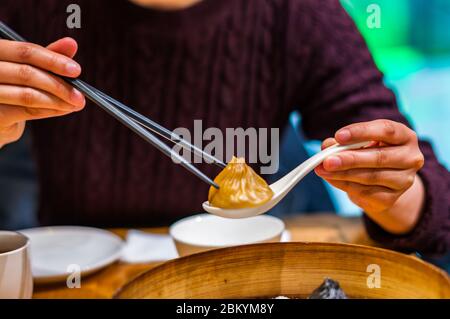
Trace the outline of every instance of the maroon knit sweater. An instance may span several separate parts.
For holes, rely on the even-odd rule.
[[[31,41],[44,45],[64,36],[71,36],[79,42],[79,52],[76,59],[84,68],[81,78],[169,128],[182,127],[192,128],[194,119],[202,119],[204,127],[283,127],[292,109],[299,109],[303,118],[303,129],[310,139],[323,139],[333,135],[336,130],[349,123],[385,118],[408,123],[398,111],[394,95],[382,84],[382,75],[376,68],[365,44],[354,24],[336,0],[206,0],[188,9],[172,12],[160,12],[139,7],[125,0],[1,0],[0,17]],[[40,179],[40,217],[43,224],[133,225],[152,225],[166,223],[183,216],[201,211],[201,204],[207,196],[208,186],[182,168],[173,163],[96,106],[89,103],[84,111],[66,117],[37,121],[32,126]],[[450,238],[449,172],[439,164],[429,144],[422,142],[421,149],[426,159],[425,167],[419,172],[427,188],[426,203],[419,225],[406,236],[392,236],[366,218],[369,233],[376,239],[396,249],[416,250],[426,253],[442,253],[448,249]],[[78,3],[82,11],[82,29],[69,30],[66,26],[66,8],[69,3]],[[218,173],[217,168],[208,165],[199,167],[212,177]]]

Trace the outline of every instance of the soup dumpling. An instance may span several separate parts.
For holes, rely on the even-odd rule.
[[[273,196],[273,191],[262,177],[261,177],[249,166],[245,163],[245,159],[233,157],[226,167],[219,174],[214,181],[220,186],[219,190],[211,186],[208,196],[209,205],[225,209],[236,209],[260,206],[270,200]]]

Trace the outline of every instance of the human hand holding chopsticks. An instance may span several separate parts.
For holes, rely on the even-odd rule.
[[[158,138],[156,134],[207,160],[211,163],[223,168],[225,165],[222,161],[185,140],[180,136],[130,108],[124,104],[92,86],[84,81],[59,74],[52,71],[54,67],[61,66],[61,62],[65,59],[63,66],[66,71],[74,72],[78,67],[62,55],[61,55],[62,59],[50,58],[50,72],[54,75],[80,91],[90,100],[147,142],[172,159],[172,161],[180,165],[211,186],[219,188],[217,184],[176,151],[171,148]],[[24,43],[28,42],[25,39],[1,21],[0,22],[0,36],[3,38]],[[21,58],[29,59],[32,54],[48,54],[48,51],[36,50],[33,49],[40,46],[26,45],[24,51],[22,51]],[[64,52],[71,51],[58,44],[54,44],[53,49],[58,49]],[[27,98],[30,98],[30,94],[26,94]],[[72,110],[64,110],[69,113]]]
[[[82,109],[86,103],[83,94],[53,74],[74,78],[78,77],[81,72],[81,66],[72,59],[77,50],[77,44],[73,39],[65,38],[51,44],[46,48],[35,44],[5,40],[0,39],[0,115],[0,147],[17,140],[22,136],[26,121],[31,120],[65,115]]]

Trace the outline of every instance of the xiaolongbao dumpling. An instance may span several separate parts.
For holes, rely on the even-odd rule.
[[[249,166],[245,163],[245,159],[233,157],[232,159],[219,175],[213,180],[221,187],[218,189],[211,187],[209,191],[208,197],[209,205],[225,209],[236,209],[260,206],[270,200],[273,196],[273,191],[262,177],[261,177]]]

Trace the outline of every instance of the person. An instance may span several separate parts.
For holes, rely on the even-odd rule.
[[[438,162],[429,143],[419,141],[410,124],[398,110],[394,94],[382,84],[382,75],[375,66],[367,47],[351,19],[337,1],[295,0],[189,0],[75,1],[81,9],[81,28],[67,28],[67,8],[74,0],[2,0],[0,18],[33,43],[0,41],[0,143],[4,145],[19,140],[26,124],[31,127],[39,174],[40,192],[39,218],[42,224],[84,224],[101,226],[152,225],[166,223],[200,210],[209,187],[166,158],[96,106],[88,103],[82,94],[48,72],[74,78],[79,77],[167,127],[192,127],[194,119],[203,119],[203,127],[218,127],[224,131],[228,127],[282,127],[293,109],[301,113],[307,138],[324,140],[323,147],[370,140],[376,143],[368,149],[346,152],[330,157],[315,172],[332,185],[345,191],[351,200],[364,210],[367,229],[373,238],[395,249],[431,254],[446,253],[449,245],[450,211],[449,172]],[[219,172],[211,164],[199,167],[211,177]]]

